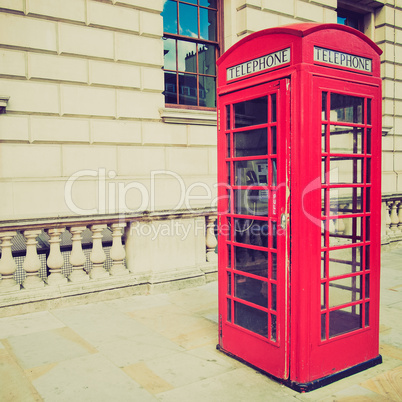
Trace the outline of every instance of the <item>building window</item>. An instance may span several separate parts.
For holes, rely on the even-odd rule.
[[[338,8],[337,11],[337,23],[351,27],[356,29],[362,32],[364,32],[364,16],[365,15],[350,11],[346,9]]]
[[[181,105],[189,107],[199,107],[216,108],[216,62],[219,52],[219,4],[220,0],[165,0],[163,12],[164,40],[165,101],[166,105]]]

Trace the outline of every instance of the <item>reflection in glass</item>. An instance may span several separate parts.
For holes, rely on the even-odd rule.
[[[268,247],[268,222],[251,219],[246,219],[234,218],[234,233],[236,242],[241,243],[263,247]]]
[[[274,311],[276,311],[277,307],[277,285],[275,284],[271,284],[271,309]]]
[[[265,278],[269,277],[268,276],[268,253],[264,251],[257,250],[245,248],[244,247],[234,246],[235,258],[235,269],[240,271],[247,272],[251,274]]]
[[[234,133],[234,139],[235,157],[252,156],[267,155],[267,128],[261,128],[259,129],[251,130]]]
[[[198,45],[198,61],[199,73],[202,74],[215,75],[216,71],[216,51],[215,46],[211,45],[207,45],[201,44],[203,45]]]
[[[277,184],[277,164],[276,159],[271,159],[272,171],[272,180],[271,182],[272,186],[276,186]]]
[[[235,128],[239,128],[254,125],[264,124],[267,123],[268,101],[267,95],[263,97],[254,99],[234,104],[235,122]]]
[[[177,94],[176,90],[177,86],[176,80],[177,78],[176,73],[166,72],[164,73],[165,79],[165,89],[164,93],[165,97],[165,102],[168,103],[177,103]]]
[[[362,328],[361,311],[361,305],[350,307],[329,312],[329,334],[330,338]]]
[[[235,162],[235,185],[244,186],[266,186],[268,179],[268,164],[267,160],[246,160],[244,161],[239,161]],[[267,200],[267,193],[265,197]],[[262,196],[262,194],[259,195]]]
[[[217,0],[199,0],[199,5],[201,6],[208,7],[217,8]],[[193,0],[195,1],[197,0]]]
[[[330,153],[341,153],[343,154],[348,153],[359,154],[363,153],[363,149],[362,142],[364,130],[363,128],[350,127],[342,126],[338,126],[330,125]]]
[[[271,253],[271,279],[276,280],[277,278],[277,254],[275,253]]]
[[[184,41],[178,41],[178,70],[181,71],[197,73],[196,54],[196,44],[192,42]]]
[[[248,215],[268,216],[268,209],[267,190],[234,190],[234,204],[235,214]]]
[[[173,1],[169,0],[168,0],[164,2],[164,7],[162,15],[163,17],[163,28],[164,32],[175,34],[179,33],[178,32],[177,15],[177,3]]]
[[[338,306],[356,301],[361,300],[362,296],[361,289],[361,275],[357,276],[349,277],[343,279],[335,280],[329,282],[329,308],[333,307]]]
[[[271,341],[276,342],[277,340],[277,319],[276,315],[272,314],[271,315]]]
[[[234,323],[242,327],[265,337],[268,337],[268,314],[264,312],[235,301],[234,306],[235,311],[234,314]]]
[[[179,74],[179,103],[186,105],[197,105],[197,79],[196,75],[184,74]]]
[[[353,273],[362,270],[361,255],[362,251],[362,247],[355,247],[351,248],[347,248],[334,250],[329,250],[329,276],[331,277],[343,275]]]
[[[216,107],[216,77],[199,76],[199,98],[200,106],[212,107]]]
[[[363,123],[363,114],[364,98],[357,97],[332,93],[331,96],[331,111],[330,118],[331,122],[342,122],[359,123]]]
[[[331,184],[351,184],[362,183],[363,179],[362,174],[362,158],[332,157],[330,159],[330,170],[329,175]]]
[[[256,279],[247,277],[240,275],[235,275],[235,297],[239,298],[248,302],[253,303],[266,308],[268,307],[268,292],[267,283]]]
[[[357,217],[355,218],[341,218],[333,220],[333,230],[329,229],[330,242],[330,246],[338,246],[352,244],[362,241],[362,217]],[[334,228],[340,228],[344,228],[341,230],[337,230]],[[342,222],[337,222],[340,220]]]
[[[198,10],[197,6],[187,4],[179,3],[179,10],[180,20],[179,33],[180,35],[189,36],[194,38],[198,38]]]
[[[167,70],[176,70],[176,40],[167,38],[163,40],[164,46],[164,69]]]
[[[217,11],[201,8],[199,9],[200,17],[200,38],[207,40],[216,41],[217,39]]]

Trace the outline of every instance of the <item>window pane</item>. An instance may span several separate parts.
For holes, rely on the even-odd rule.
[[[263,247],[268,247],[268,222],[261,221],[252,219],[234,219],[235,229],[234,227],[235,242],[258,246]]]
[[[330,160],[330,170],[329,174],[330,178],[330,183],[335,184],[349,184],[362,183],[362,159],[357,158],[332,157]]]
[[[199,97],[200,101],[199,105],[207,107],[216,107],[216,78],[212,77],[200,76],[199,79]]]
[[[235,213],[245,215],[264,216],[268,216],[268,209],[267,190],[255,190],[251,189],[249,190],[234,190],[234,203]]]
[[[179,103],[186,105],[197,105],[197,80],[196,75],[183,74],[179,74]]]
[[[361,251],[362,247],[354,247],[345,249],[331,250],[329,252],[329,276],[331,277],[343,275],[353,273],[362,270],[361,261]]]
[[[329,313],[329,336],[332,337],[353,331],[358,329],[362,327],[361,316],[361,305],[356,306],[347,308],[333,311]]]
[[[353,302],[362,299],[361,288],[361,276],[353,276],[355,277],[350,277],[332,281],[329,282],[329,308]]]
[[[164,69],[167,70],[176,70],[176,44],[174,39],[166,39],[165,37],[164,42]]]
[[[200,37],[206,40],[217,41],[217,12],[212,10],[200,8]]]
[[[202,6],[208,7],[217,8],[217,0],[199,0],[199,5]]]
[[[177,34],[177,2],[168,0],[163,7],[163,13],[162,11],[163,21],[163,31],[168,33]]]
[[[364,98],[357,97],[332,93],[331,96],[331,107],[330,120],[333,122],[339,121],[340,122],[363,123],[363,114]]]
[[[254,125],[265,124],[268,120],[268,100],[267,95],[263,97],[254,99],[234,104],[235,122],[235,128],[239,128]]]
[[[267,160],[248,160],[246,161],[241,161],[235,162],[235,185],[244,186],[266,186],[268,178],[268,164]]]
[[[247,272],[251,274],[265,278],[269,277],[268,276],[268,253],[263,251],[234,246],[235,256],[235,269],[239,271]]]
[[[178,41],[178,71],[192,72],[197,73],[196,54],[196,44],[192,42],[182,41]]]
[[[246,156],[250,156],[267,155],[267,128],[263,128],[259,129],[234,133],[234,138],[235,156],[239,157]]]
[[[355,153],[359,154],[363,153],[362,141],[364,130],[363,128],[351,128],[343,126],[330,126],[330,153]]]
[[[359,213],[363,211],[362,195],[362,188],[344,187],[346,188],[331,188],[329,192],[330,196],[330,211],[331,215],[352,214]]]
[[[240,326],[249,330],[265,337],[268,337],[268,314],[264,312],[248,306],[238,302],[234,302],[234,310],[235,308],[234,317],[234,323]]]
[[[246,301],[253,303],[266,308],[268,307],[268,287],[267,283],[256,279],[247,277],[240,275],[235,275],[235,297],[239,298]]]
[[[211,45],[204,45],[198,44],[198,55],[199,73],[202,74],[215,75],[216,71],[215,72],[216,58],[215,46]]]
[[[165,102],[168,103],[177,103],[176,82],[176,73],[166,72],[165,73],[165,92],[164,90],[165,98]]]
[[[181,35],[189,36],[194,38],[198,38],[198,15],[197,10],[198,10],[197,6],[194,6],[186,4],[180,3],[179,6],[179,14],[180,22],[179,26],[180,30],[179,29]]]

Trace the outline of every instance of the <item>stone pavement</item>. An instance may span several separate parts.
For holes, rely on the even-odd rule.
[[[231,401],[294,401],[298,400],[329,401],[402,401],[402,248],[383,253],[381,325],[381,351],[383,364],[306,394],[300,394],[287,388],[216,350],[217,336],[217,282],[160,295],[138,296],[61,308],[0,319],[0,401],[26,402],[31,401],[180,401]]]

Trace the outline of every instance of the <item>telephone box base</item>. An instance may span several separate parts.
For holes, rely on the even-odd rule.
[[[303,393],[312,391],[327,385],[375,366],[382,363],[382,356],[380,355],[375,358],[351,367],[342,371],[322,378],[308,383],[300,383],[292,381],[289,379],[284,379],[278,378],[264,371],[242,359],[221,348],[219,344],[215,347],[223,353],[256,370],[270,378],[298,392]]]

